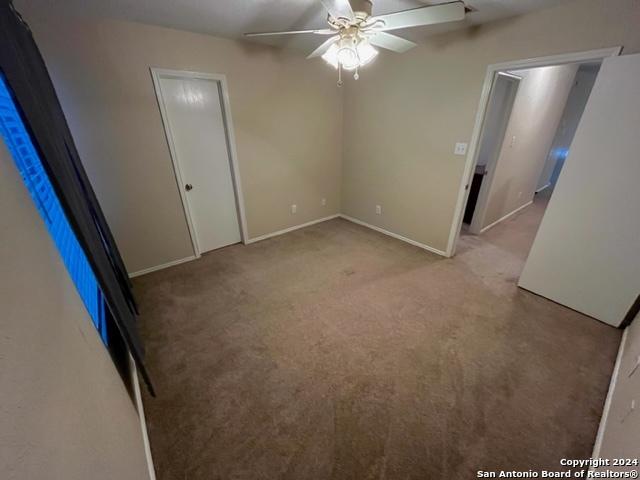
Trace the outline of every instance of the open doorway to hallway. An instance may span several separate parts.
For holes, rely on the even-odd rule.
[[[490,93],[479,142],[477,159],[463,219],[462,235],[481,235],[504,221],[505,228],[522,228],[522,224],[534,235],[549,202],[600,67],[600,61],[582,62],[543,66],[532,68],[508,69],[497,71]],[[513,222],[516,215],[533,206],[537,212],[526,222]],[[536,225],[530,225],[535,218]]]

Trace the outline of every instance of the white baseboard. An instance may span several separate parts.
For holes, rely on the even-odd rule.
[[[436,254],[447,258],[446,252],[442,251],[419,242],[403,236],[384,229],[367,223],[363,221],[357,219],[343,214],[338,215],[344,219],[379,232],[415,246]]]
[[[284,229],[247,240],[244,244],[249,244],[287,233],[299,229],[336,218],[340,216],[338,213],[337,214],[322,218]],[[129,277],[132,278],[150,273],[194,260],[200,257],[196,256],[187,257],[137,271],[129,274]]]
[[[596,438],[593,451],[591,458],[595,459],[600,458],[600,453],[604,432],[606,426],[614,392],[615,390],[621,363],[624,352],[628,331],[628,326],[623,333],[610,383],[604,406],[603,411]]]
[[[244,243],[250,244],[264,240],[287,233],[303,228],[319,223],[338,218],[341,214],[337,214],[325,217],[308,222],[284,229],[263,235],[249,239]]]
[[[366,223],[352,217],[342,214],[335,214],[329,216],[263,235],[249,239],[244,244],[251,244],[316,224],[338,218],[343,218],[350,221],[372,229],[418,247],[439,255],[447,257],[445,252],[400,235]],[[132,278],[170,267],[191,261],[199,258],[195,256],[191,256],[185,258],[176,260],[159,265],[134,272],[129,274],[129,277]]]
[[[481,234],[507,219],[529,206],[533,203],[533,199],[527,203],[519,207],[513,211],[502,217],[496,221],[485,227],[480,230]]]
[[[195,256],[187,257],[169,262],[159,265],[140,270],[129,274],[129,277],[132,278],[146,274],[163,269],[191,261],[199,258]]]
[[[129,354],[129,358],[131,369],[131,373],[135,399],[137,412],[139,417],[143,442],[147,466],[148,468],[149,480],[156,480],[155,470],[148,435],[140,388],[139,380],[136,367],[133,358]]]
[[[550,187],[551,185],[551,183],[549,182],[542,187],[536,190],[535,193],[539,193],[544,190]]]

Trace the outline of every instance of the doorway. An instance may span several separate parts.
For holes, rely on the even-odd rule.
[[[479,176],[478,169],[487,174],[479,189],[477,205],[469,221],[469,232],[477,236],[508,220],[537,201],[546,206],[553,190],[551,180],[557,167],[561,167],[563,158],[568,150],[597,75],[599,63],[589,63],[586,71],[581,63],[547,66],[498,72],[493,86],[481,139],[476,170],[465,212],[469,213]],[[517,86],[509,89],[505,84],[507,79]]]
[[[484,209],[496,164],[496,160],[500,153],[518,89],[522,77],[506,72],[498,72],[490,94],[485,123],[480,141],[478,157],[471,183],[463,221],[463,225],[468,225],[468,231],[472,233],[481,233]]]
[[[196,258],[203,253],[246,240],[246,227],[235,148],[225,76],[218,75],[151,68],[151,72],[178,186]]]
[[[538,184],[544,170],[543,165],[550,152],[551,142],[558,126],[558,118],[552,127],[548,143],[544,145],[533,136],[525,142],[521,142],[533,125],[521,124],[518,132],[511,133],[510,117],[505,132],[500,141],[484,146],[483,141],[492,137],[486,131],[492,117],[492,105],[501,97],[502,106],[493,110],[500,111],[504,118],[510,116],[516,105],[514,99],[510,109],[506,94],[498,95],[498,91],[508,77],[518,80],[517,96],[522,95],[522,77],[538,70],[537,75],[543,70],[564,67],[573,65],[576,70],[580,64],[592,64],[601,62],[605,58],[619,55],[621,47],[604,49],[508,62],[488,66],[465,167],[465,171],[458,195],[458,205],[452,226],[447,251],[448,256],[454,256],[461,232],[479,234],[507,219],[533,203]],[[538,163],[525,162],[524,155],[511,155],[511,159],[501,161],[503,167],[529,169],[526,185],[513,182],[511,173],[497,175],[498,160],[506,149],[518,150],[529,155],[532,145],[543,151],[537,153]],[[467,202],[474,199],[471,192],[475,175],[482,176],[480,187],[476,186],[475,204],[467,212]],[[544,80],[528,94],[541,98],[545,96]],[[484,167],[480,158],[487,152],[492,152],[493,156],[487,159]],[[494,132],[501,132],[501,126],[498,120],[493,127]],[[465,212],[469,223],[463,226]],[[568,100],[565,95],[563,105]]]

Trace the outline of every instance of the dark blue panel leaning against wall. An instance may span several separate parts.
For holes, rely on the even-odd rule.
[[[29,28],[14,8],[10,0],[0,0],[0,69],[22,119],[67,219],[95,275],[110,313],[138,368],[150,392],[154,393],[150,378],[143,362],[143,349],[137,330],[136,321],[137,309],[127,272],[105,218],[81,162],[45,64]]]

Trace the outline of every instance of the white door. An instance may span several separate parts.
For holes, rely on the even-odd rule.
[[[184,198],[187,204],[185,210],[190,219],[192,233],[195,237],[198,253],[204,252],[239,242],[241,239],[224,114],[221,98],[221,86],[217,80],[184,77],[161,74],[159,78],[159,84],[161,91],[161,100],[164,104],[167,128],[167,132],[173,145],[174,162],[179,169],[180,188],[184,189]]]
[[[470,225],[470,232],[480,235],[484,223],[490,189],[497,167],[497,162],[504,139],[521,79],[514,75],[498,72],[493,85],[489,100],[478,153],[478,166],[484,166],[484,177],[478,194],[476,206]],[[475,172],[479,173],[477,167]]]
[[[524,288],[609,324],[618,327],[640,292],[640,189],[638,183],[640,176],[640,64],[640,55],[628,55],[604,60],[575,135],[570,151],[539,229],[519,283]]]

